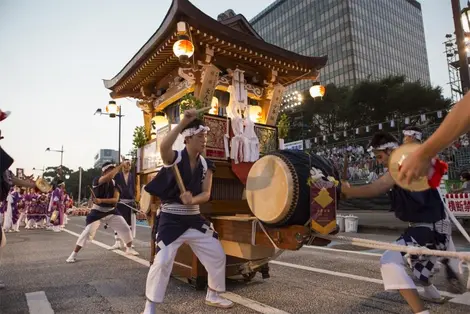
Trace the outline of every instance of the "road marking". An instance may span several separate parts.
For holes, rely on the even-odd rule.
[[[319,250],[336,252],[345,253],[362,255],[378,257],[382,256],[382,254],[374,253],[359,251],[355,251],[338,249],[325,247],[314,246],[304,245],[303,247],[314,250]]]
[[[307,266],[289,263],[278,261],[270,261],[271,264],[279,265],[288,267],[293,268],[305,270],[313,272],[319,273],[336,276],[353,279],[363,281],[370,282],[378,284],[383,284],[382,280],[365,277],[346,273],[332,271],[324,269],[315,268]]]
[[[269,306],[251,299],[245,298],[238,295],[230,292],[227,292],[220,295],[234,302],[242,305],[260,313],[269,314],[289,314],[289,313]]]
[[[260,313],[267,314],[290,314],[283,311],[262,303],[252,300],[230,292],[227,292],[221,295],[234,302],[249,308]],[[149,267],[149,261],[136,256],[128,255],[123,251],[119,250],[115,250],[111,252],[113,252],[124,257],[134,261],[146,267]],[[90,242],[98,246],[107,250],[111,247],[99,241],[94,240]],[[79,234],[64,228],[63,231],[64,231],[76,237],[80,236]],[[180,278],[175,278],[177,279],[186,283],[188,282],[184,279]],[[183,266],[187,266],[176,262],[175,263]],[[43,314],[42,312],[34,312],[38,314]],[[46,314],[50,314],[50,312],[43,312]]]
[[[333,271],[328,270],[324,269],[315,268],[307,266],[289,263],[278,261],[271,261],[268,263],[277,265],[309,271],[319,273],[335,276],[339,277],[348,278],[361,281],[374,283],[379,284],[383,284],[382,280],[352,274]],[[454,298],[461,296],[444,291],[438,291],[444,296]],[[422,293],[425,290],[421,287],[418,287],[418,291]]]
[[[37,292],[26,293],[26,298],[29,309],[29,313],[32,314],[54,314],[54,312],[50,304],[44,291],[35,291]]]
[[[467,292],[455,298],[450,300],[449,302],[466,305],[470,306],[470,292]]]

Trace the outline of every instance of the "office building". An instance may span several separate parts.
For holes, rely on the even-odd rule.
[[[256,31],[268,42],[304,55],[315,56],[328,55],[329,59],[325,68],[321,70],[319,80],[324,85],[331,83],[341,86],[353,85],[367,78],[378,79],[391,75],[405,75],[409,81],[420,81],[425,84],[430,84],[430,79],[421,6],[416,0],[348,0],[277,0],[256,16],[250,22]],[[305,91],[313,83],[305,80],[294,85],[290,90]]]
[[[118,151],[110,149],[100,149],[94,158],[94,167],[96,168],[100,168],[102,167],[104,163],[109,162],[117,163],[120,161]]]

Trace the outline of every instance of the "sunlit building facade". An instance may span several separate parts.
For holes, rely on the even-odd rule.
[[[322,84],[334,83],[338,86],[351,86],[367,78],[378,79],[391,75],[405,75],[409,81],[420,81],[425,84],[430,84],[430,78],[421,7],[418,1],[411,0],[277,0],[253,18],[250,22],[257,31],[266,41],[281,47],[304,55],[315,56],[329,55],[328,65],[321,71],[320,80]],[[302,91],[307,90],[312,84],[308,81],[301,81],[289,89]]]

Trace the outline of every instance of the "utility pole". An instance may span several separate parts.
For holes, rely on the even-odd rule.
[[[76,207],[80,206],[81,200],[81,194],[82,178],[82,167],[79,167],[79,182],[78,199],[78,206]]]

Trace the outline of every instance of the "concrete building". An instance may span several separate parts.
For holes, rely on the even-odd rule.
[[[94,158],[94,167],[97,168],[101,168],[103,164],[107,162],[111,162],[118,163],[119,161],[119,156],[118,151],[110,149],[100,149]]]
[[[391,75],[405,75],[409,81],[419,81],[430,85],[430,78],[421,6],[416,0],[277,0],[253,18],[250,22],[256,31],[268,42],[303,55],[312,56],[328,55],[329,59],[319,78],[322,84],[334,83],[338,86],[346,86],[353,85],[367,78],[376,79]],[[313,83],[305,80],[294,85],[289,89],[302,91],[308,89]]]

